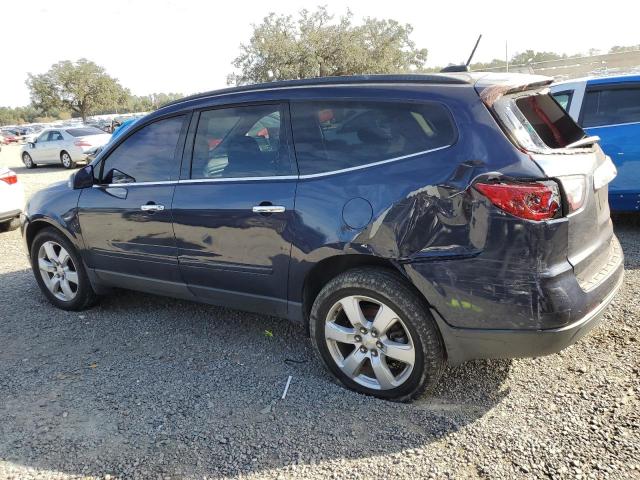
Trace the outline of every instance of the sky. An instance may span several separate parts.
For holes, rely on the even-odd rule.
[[[484,35],[473,61],[488,61],[494,58],[504,58],[506,42],[510,54],[529,49],[572,54],[595,48],[607,51],[611,46],[640,44],[640,33],[637,22],[640,15],[640,1],[611,0],[596,10],[583,0],[494,1],[477,2],[464,0],[432,1],[322,0],[318,1],[246,0],[239,1],[149,0],[78,1],[74,0],[30,0],[26,2],[6,2],[1,6],[0,35],[5,46],[0,64],[0,106],[20,106],[29,104],[29,93],[25,83],[28,73],[43,73],[57,61],[87,58],[102,66],[134,94],[141,95],[157,92],[197,93],[226,86],[226,76],[234,70],[230,62],[239,54],[239,45],[250,38],[252,24],[259,24],[268,13],[294,14],[303,8],[313,10],[319,4],[327,5],[334,14],[346,13],[347,5],[357,21],[365,17],[388,18],[414,25],[412,37],[418,47],[428,49],[428,66],[465,62],[478,35]]]

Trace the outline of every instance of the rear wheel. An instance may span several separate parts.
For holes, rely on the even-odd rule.
[[[62,164],[64,168],[69,169],[74,168],[76,165],[74,161],[72,159],[68,152],[64,151],[62,151],[60,155],[61,161]]]
[[[310,321],[311,335],[316,351],[331,373],[344,385],[359,392],[390,400],[410,401],[435,385],[440,377],[444,366],[444,350],[436,324],[420,298],[399,275],[391,271],[377,268],[360,268],[343,273],[329,282],[322,290],[313,304]]]
[[[27,169],[31,169],[36,167],[36,164],[34,163],[32,158],[29,153],[25,152],[22,155],[22,159],[23,163]]]
[[[92,288],[82,262],[76,250],[68,239],[58,231],[52,228],[46,228],[39,232],[32,243],[30,252],[32,267],[38,285],[49,301],[59,308],[66,310],[82,310],[92,305],[97,299],[96,295]]]

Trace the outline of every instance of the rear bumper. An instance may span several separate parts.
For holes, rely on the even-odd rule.
[[[431,311],[438,324],[444,340],[449,363],[455,365],[472,359],[537,357],[556,353],[575,343],[601,323],[606,309],[615,296],[623,281],[623,271],[620,265],[618,280],[614,287],[602,301],[591,311],[578,320],[562,328],[539,330],[502,330],[455,328],[446,323],[436,311]]]

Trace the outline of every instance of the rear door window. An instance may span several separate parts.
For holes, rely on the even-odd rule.
[[[191,179],[262,177],[289,175],[293,173],[283,122],[284,113],[283,106],[279,104],[242,106],[203,111],[200,116],[194,142],[191,173]]]
[[[299,169],[302,175],[336,171],[421,153],[452,145],[455,141],[457,133],[450,113],[442,104],[432,102],[418,103],[401,103],[362,101],[313,101],[309,102],[295,102],[291,104],[294,142]]]
[[[135,132],[114,150],[109,155],[103,162],[102,173],[103,183],[123,183],[167,181],[177,178],[179,163],[176,158],[176,152],[185,117],[182,115],[157,121],[146,126]]]
[[[640,122],[640,85],[625,87],[613,86],[606,88],[590,89],[586,92],[582,112],[582,124],[584,128],[620,124]]]

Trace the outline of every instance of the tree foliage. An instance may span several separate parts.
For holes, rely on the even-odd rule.
[[[614,46],[610,48],[609,53],[620,53],[640,50],[640,44],[636,45],[626,46]]]
[[[253,25],[253,33],[248,43],[240,45],[241,54],[233,61],[233,66],[239,71],[228,76],[228,83],[236,85],[287,79],[297,79],[321,76],[405,72],[423,68],[427,58],[427,49],[417,49],[411,38],[413,27],[408,24],[401,24],[394,20],[381,20],[366,17],[361,25],[354,25],[351,11],[337,19],[323,6],[312,12],[305,9],[299,12],[298,18],[270,13],[260,25]]]
[[[129,93],[120,85],[118,81],[107,74],[104,68],[86,59],[81,59],[76,62],[62,61],[54,65],[45,73],[36,75],[28,73],[27,85],[30,91],[32,103],[35,107],[45,111],[53,109],[61,109],[70,111],[80,116],[85,120],[88,115],[106,109],[114,108],[124,103]]]

